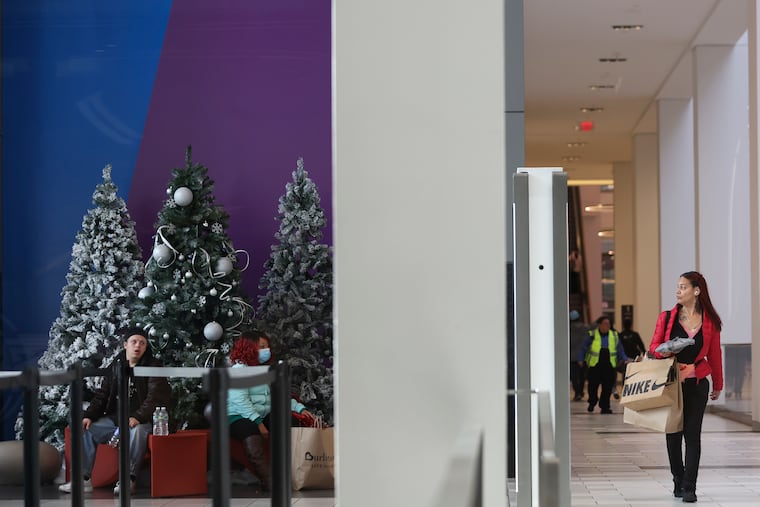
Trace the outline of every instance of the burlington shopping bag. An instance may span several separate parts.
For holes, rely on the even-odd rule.
[[[636,410],[628,407],[624,407],[624,423],[631,424],[643,428],[666,433],[674,433],[682,430],[683,424],[683,403],[682,392],[680,382],[677,382],[676,399],[672,405],[640,410]]]
[[[291,432],[292,486],[294,490],[309,489],[334,489],[334,436],[332,427],[292,427]]]
[[[639,410],[671,406],[675,404],[681,390],[678,372],[678,364],[674,356],[663,359],[645,359],[641,361],[628,363],[625,374],[622,394],[620,402],[624,407]]]

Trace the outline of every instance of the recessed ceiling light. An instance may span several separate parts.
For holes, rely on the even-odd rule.
[[[606,213],[614,211],[614,204],[603,204],[599,203],[593,205],[585,206],[584,210],[589,213]]]
[[[640,24],[634,24],[630,25],[612,25],[612,29],[616,31],[636,31],[641,30],[645,27],[644,26]]]
[[[589,89],[594,90],[605,90],[614,89],[616,85],[608,84],[591,84],[590,86],[589,84]]]
[[[586,147],[584,146],[588,143],[580,141],[576,141],[574,142],[568,142],[567,145],[568,148],[579,148]]]
[[[627,61],[627,58],[623,57],[602,57],[604,58],[599,58],[598,61],[602,63],[622,63]]]
[[[578,156],[572,155],[574,156],[565,156],[561,157],[561,159],[562,161],[571,162],[579,161],[581,158],[582,157]]]
[[[580,111],[584,113],[592,113],[605,111],[603,107],[582,107],[581,106]]]

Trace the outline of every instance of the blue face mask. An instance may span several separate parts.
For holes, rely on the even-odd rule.
[[[260,349],[259,352],[259,362],[260,364],[264,364],[268,362],[270,360],[271,356],[271,352],[269,348],[264,348],[266,349]]]

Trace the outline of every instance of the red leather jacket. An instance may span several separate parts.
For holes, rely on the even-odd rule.
[[[711,375],[713,384],[713,391],[723,391],[722,353],[720,342],[720,330],[716,329],[711,319],[704,315],[701,331],[703,335],[703,347],[699,352],[695,361],[695,370],[697,378],[701,379]],[[678,317],[679,305],[677,305],[670,311],[670,317],[665,330],[666,311],[661,313],[658,318],[650,346],[650,352],[657,358],[664,358],[661,354],[654,352],[656,348],[665,341],[670,339],[671,330],[674,323]]]

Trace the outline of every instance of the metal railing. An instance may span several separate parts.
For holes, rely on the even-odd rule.
[[[553,413],[551,407],[551,399],[549,391],[532,389],[533,390],[508,390],[507,395],[512,396],[537,395],[538,425],[537,431],[538,443],[538,491],[532,493],[538,495],[538,507],[557,507],[561,505],[560,492],[560,460],[556,452]],[[518,498],[518,507],[520,502]]]
[[[204,385],[210,396],[212,409],[211,439],[212,497],[214,507],[227,507],[230,503],[230,486],[229,427],[227,417],[227,396],[229,388],[244,388],[266,384],[272,385],[271,440],[272,494],[271,507],[289,507],[291,503],[290,400],[289,366],[280,360],[265,373],[249,373],[243,369],[205,368],[135,367],[132,374],[137,377],[202,377]],[[70,384],[71,420],[71,462],[70,473],[72,489],[71,506],[84,506],[84,484],[82,472],[83,458],[82,443],[84,431],[81,424],[83,417],[83,377],[115,375],[119,394],[118,424],[121,435],[128,435],[128,386],[129,366],[124,362],[120,367],[101,369],[89,368],[84,370],[79,363],[68,370],[42,370],[30,367],[22,371],[0,372],[0,389],[20,387],[24,389],[23,419],[24,423],[24,507],[40,507],[39,427],[39,386]],[[120,488],[120,506],[130,506],[129,469],[129,438],[121,438],[119,448],[119,481],[124,486]]]

